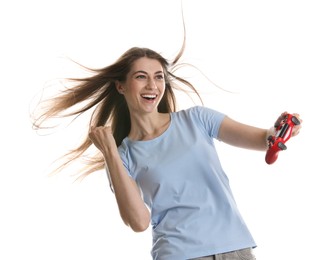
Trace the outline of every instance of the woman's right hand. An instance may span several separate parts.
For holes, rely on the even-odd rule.
[[[96,147],[104,154],[109,151],[113,151],[117,150],[117,146],[114,138],[112,134],[111,127],[106,126],[94,127],[96,126],[91,126],[89,133],[89,137]]]
[[[135,181],[129,176],[117,151],[117,146],[110,127],[99,126],[101,127],[91,127],[89,133],[89,137],[94,144],[102,153],[105,158],[106,166],[108,170],[108,177],[113,188],[112,188],[115,194],[121,217],[126,225],[130,226],[134,231],[139,232],[146,230],[150,223],[150,213],[141,196],[141,193]]]

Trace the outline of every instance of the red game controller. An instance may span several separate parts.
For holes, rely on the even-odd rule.
[[[279,117],[275,123],[274,127],[276,132],[275,135],[270,135],[267,140],[268,142],[268,149],[266,153],[265,160],[267,164],[272,164],[276,161],[278,157],[278,153],[283,150],[286,150],[287,148],[285,144],[290,138],[291,136],[293,127],[300,124],[300,122],[297,117],[285,112]]]

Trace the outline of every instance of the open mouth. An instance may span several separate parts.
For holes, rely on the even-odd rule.
[[[141,97],[147,100],[150,100],[151,101],[157,98],[157,95],[155,94],[143,94],[145,95],[141,95]]]

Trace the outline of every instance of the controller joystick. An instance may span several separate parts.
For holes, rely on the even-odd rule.
[[[270,135],[267,140],[268,144],[268,149],[266,153],[265,160],[267,164],[272,164],[277,160],[279,152],[287,149],[287,147],[285,143],[290,139],[292,132],[293,127],[300,124],[300,122],[297,117],[292,115],[288,113],[283,113],[277,120],[274,125],[275,129],[275,135]]]

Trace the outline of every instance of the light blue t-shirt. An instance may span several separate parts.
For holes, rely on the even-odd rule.
[[[151,210],[151,220],[153,237],[152,256],[154,260],[182,260],[232,251],[256,246],[254,241],[238,210],[229,185],[229,181],[222,168],[214,144],[213,138],[217,138],[220,125],[224,118],[224,114],[201,106],[197,106],[171,114],[171,122],[169,127],[160,137],[147,141],[132,141],[125,137],[119,149],[120,155],[129,174],[136,182],[142,191],[144,200]]]

